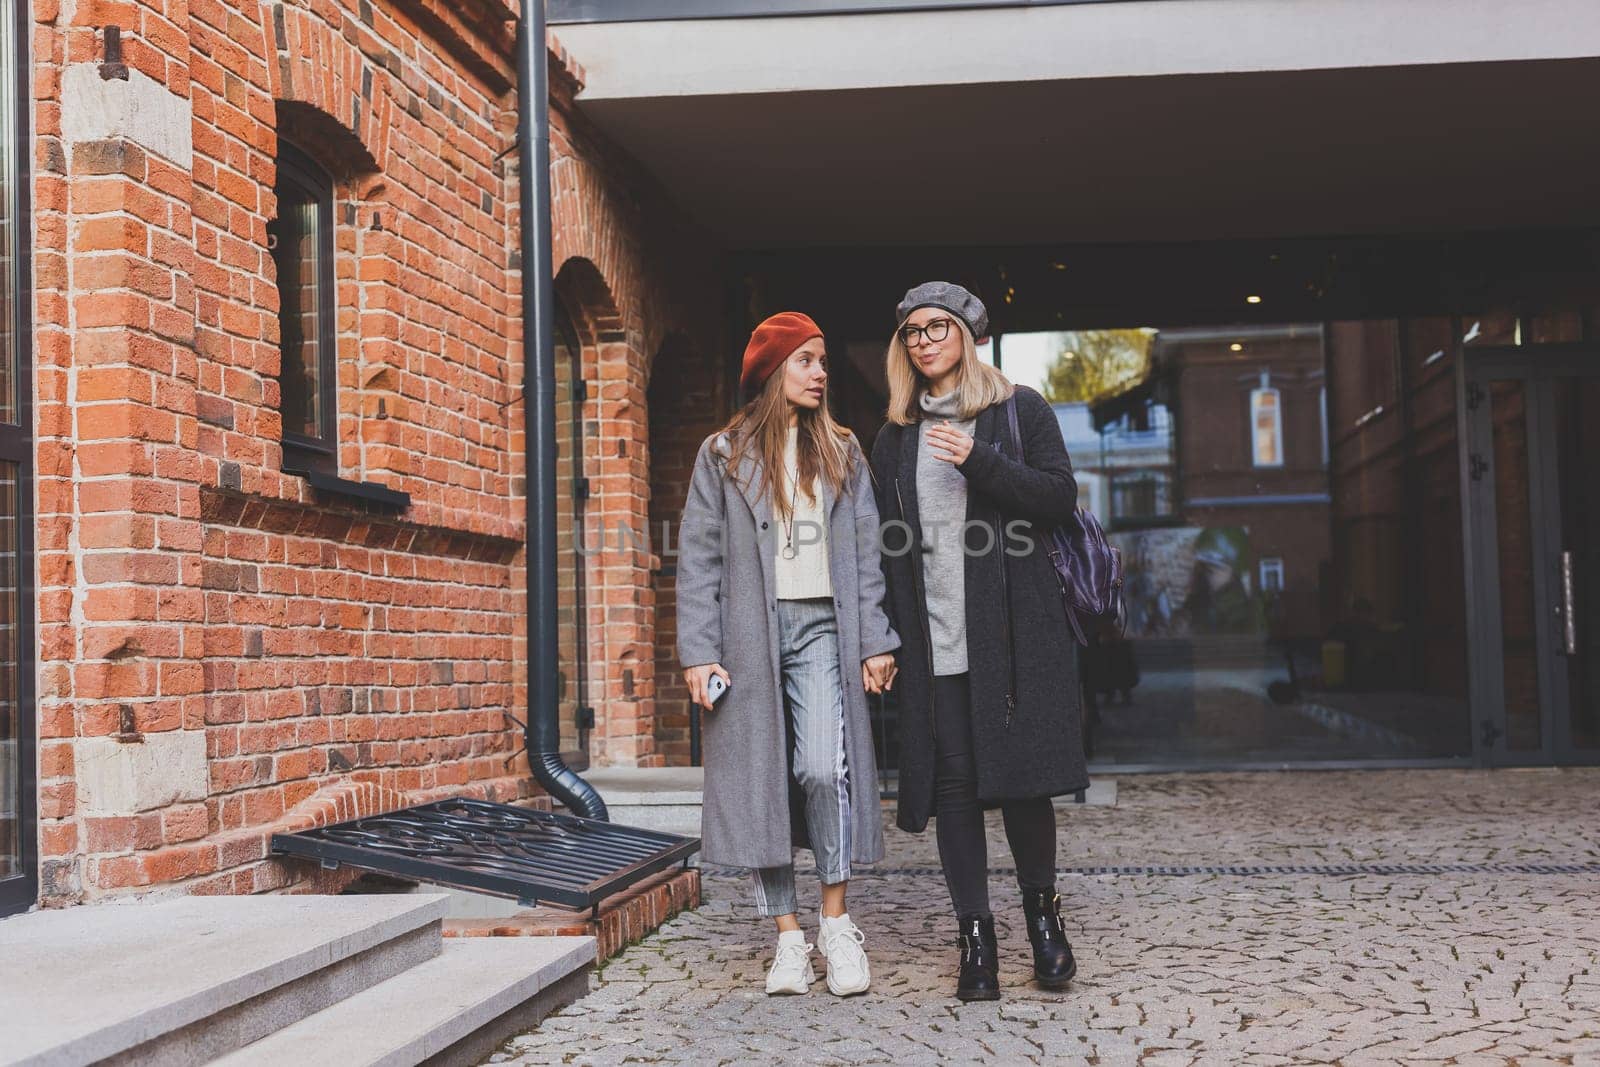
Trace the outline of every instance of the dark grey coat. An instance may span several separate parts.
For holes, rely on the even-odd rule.
[[[776,523],[768,490],[750,458],[751,477],[736,479],[725,472],[727,441],[720,433],[702,443],[695,465],[681,525],[677,575],[678,654],[683,667],[719,663],[730,673],[731,687],[712,710],[702,712],[703,761],[706,769],[702,827],[703,856],[708,862],[745,867],[784,866],[792,861],[792,848],[806,846],[803,813],[791,799],[790,746],[781,682],[775,587]],[[878,517],[866,458],[852,438],[853,476],[843,495],[824,489],[831,582],[834,590],[845,720],[845,744],[851,807],[851,862],[871,864],[884,852],[874,744],[861,670],[863,660],[896,649],[901,643],[887,620],[877,535]]]
[[[1005,524],[1019,519],[1046,529],[1064,522],[1076,509],[1077,486],[1054,412],[1036,391],[1018,386],[1015,401],[1027,462],[1021,464],[1012,453],[1003,405],[991,406],[976,417],[973,451],[959,468],[968,481],[968,523],[981,522],[1000,533],[991,552],[964,556],[966,624],[978,798],[985,804],[1070,793],[1088,785],[1081,736],[1081,704],[1077,652],[1052,566],[1032,536],[1011,540],[1016,555],[1006,554]],[[890,620],[903,639],[898,661],[900,763],[898,825],[906,831],[922,832],[933,812],[935,752],[931,708],[933,674],[922,582],[916,477],[918,427],[889,424],[876,436],[872,459],[886,531],[884,565],[889,587]],[[968,543],[981,549],[990,538],[971,528]],[[1011,688],[1014,646],[1014,709],[1008,714],[1006,692]],[[909,525],[910,551],[904,551],[906,534],[893,520]],[[1010,616],[1003,610],[1009,592]]]

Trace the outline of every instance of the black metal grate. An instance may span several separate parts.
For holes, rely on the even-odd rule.
[[[271,847],[275,853],[316,860],[326,867],[348,865],[421,881],[514,898],[527,905],[551,904],[574,909],[595,908],[603,899],[686,859],[700,848],[699,839],[459,797],[291,834],[274,834]]]

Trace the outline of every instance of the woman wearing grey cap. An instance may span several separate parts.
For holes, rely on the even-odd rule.
[[[997,949],[988,892],[984,808],[1000,808],[1015,863],[1038,984],[1063,989],[1077,969],[1060,917],[1055,886],[1055,813],[1050,798],[1086,787],[1077,660],[1054,570],[1032,532],[1064,523],[1077,506],[1077,487],[1054,413],[1037,391],[1015,385],[976,357],[976,339],[987,334],[987,313],[980,299],[958,284],[931,282],[912,288],[901,302],[887,356],[888,420],[874,443],[872,465],[878,481],[890,618],[903,643],[898,656],[901,692],[898,825],[920,833],[935,816],[941,862],[959,925],[960,964],[956,995],[965,1001],[999,998]],[[1014,405],[1022,449],[1013,444],[1007,405]]]

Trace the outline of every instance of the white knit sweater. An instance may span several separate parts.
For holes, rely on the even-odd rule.
[[[813,482],[813,500],[804,491],[796,492],[796,482],[798,477],[797,428],[790,427],[784,454],[785,479],[782,491],[784,500],[793,502],[792,522],[785,522],[777,498],[772,501],[778,534],[775,540],[775,573],[777,598],[789,600],[832,597],[827,534],[827,520],[820,484]],[[791,543],[796,551],[793,559],[784,559],[784,546]]]

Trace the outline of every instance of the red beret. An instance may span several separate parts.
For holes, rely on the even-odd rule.
[[[777,368],[804,343],[813,338],[823,336],[822,331],[810,317],[802,313],[785,311],[769,317],[756,327],[745,350],[740,382],[741,388],[747,397],[758,391]]]

